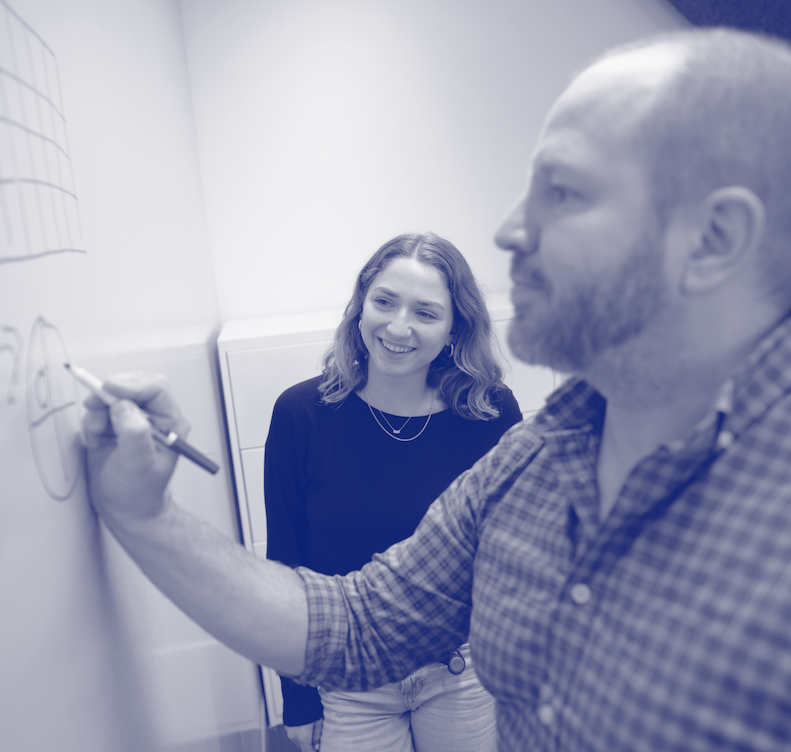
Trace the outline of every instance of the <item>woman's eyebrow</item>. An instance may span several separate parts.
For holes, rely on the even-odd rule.
[[[392,290],[383,286],[377,286],[371,291],[375,293],[378,292],[386,294],[394,298],[401,298],[399,294]],[[426,301],[417,301],[417,305],[424,307],[432,307],[440,309],[444,311],[445,307],[440,302],[428,300]]]

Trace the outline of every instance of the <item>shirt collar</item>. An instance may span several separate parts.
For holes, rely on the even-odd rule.
[[[758,419],[779,399],[791,391],[791,316],[785,318],[762,339],[743,363],[735,369],[729,380],[732,384],[731,409],[723,426],[735,436],[742,432]]]
[[[598,427],[603,423],[606,401],[601,394],[580,377],[571,376],[547,398],[546,406],[535,416],[534,423],[540,432],[580,429]]]
[[[791,316],[787,316],[758,343],[746,359],[721,386],[709,412],[690,437],[673,443],[668,448],[674,453],[689,444],[689,439],[703,431],[709,433],[713,423],[716,428],[711,435],[717,449],[725,449],[737,436],[762,415],[780,398],[791,391]],[[571,376],[547,400],[546,406],[535,417],[534,424],[540,432],[579,430],[601,431],[607,400],[582,378]]]

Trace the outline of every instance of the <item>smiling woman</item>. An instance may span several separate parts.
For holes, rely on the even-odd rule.
[[[432,390],[427,388],[426,383],[431,364],[446,347],[454,346],[452,329],[454,322],[452,303],[445,278],[437,269],[412,258],[398,258],[377,275],[366,296],[359,326],[361,335],[368,352],[368,378],[365,388],[366,400],[388,401],[386,407],[392,414],[405,410],[418,412],[426,400],[433,401]],[[404,394],[413,391],[420,395],[420,402],[411,405],[404,402]]]
[[[276,402],[266,446],[265,475],[269,558],[331,574],[344,574],[362,567],[374,554],[411,535],[431,502],[459,475],[496,444],[502,434],[522,417],[515,399],[502,382],[502,373],[493,352],[491,323],[483,298],[467,262],[451,242],[430,233],[398,236],[381,247],[363,268],[324,364],[323,375],[288,388]],[[283,679],[284,717],[289,736],[303,750],[348,751],[488,752],[496,747],[493,699],[479,683],[466,644],[453,644],[435,661],[402,680],[366,693],[323,692]]]

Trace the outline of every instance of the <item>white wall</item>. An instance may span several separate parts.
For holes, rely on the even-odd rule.
[[[346,302],[353,277],[364,260],[384,241],[399,232],[432,229],[455,240],[490,292],[507,289],[507,256],[494,250],[492,232],[521,187],[530,149],[546,110],[576,68],[608,46],[655,31],[688,25],[666,0],[272,0],[180,0],[221,320],[336,307]]]

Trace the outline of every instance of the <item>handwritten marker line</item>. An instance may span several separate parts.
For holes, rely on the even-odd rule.
[[[214,475],[219,469],[219,466],[181,438],[174,431],[166,432],[159,428],[148,414],[144,412],[152,427],[153,438],[175,452],[185,457]],[[65,362],[64,367],[80,382],[89,389],[108,406],[115,404],[119,398],[106,391],[103,382],[95,376],[84,369]]]

